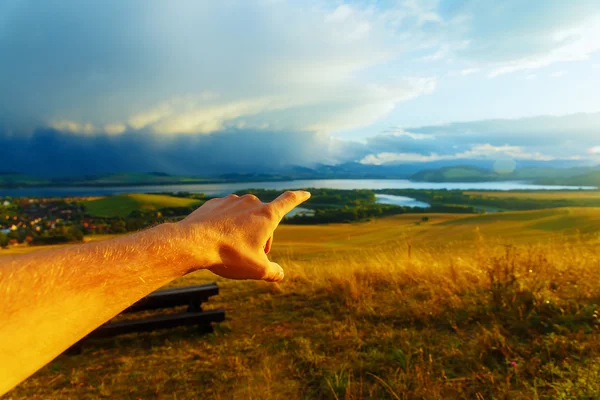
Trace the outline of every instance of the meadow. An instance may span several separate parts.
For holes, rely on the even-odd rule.
[[[286,267],[286,278],[279,284],[223,280],[204,270],[174,281],[171,287],[217,281],[222,292],[207,305],[226,308],[227,321],[216,325],[215,333],[200,337],[191,327],[89,342],[80,355],[62,355],[5,396],[9,399],[69,399],[104,398],[135,399],[329,399],[554,398],[600,398],[600,282],[596,279],[600,263],[600,208],[587,207],[511,212],[484,215],[429,214],[427,222],[418,214],[407,214],[358,223],[296,226],[284,225],[277,229],[271,258]]]
[[[131,212],[139,210],[155,210],[167,207],[188,207],[201,204],[202,202],[196,199],[186,198],[181,198],[167,195],[155,194],[123,194],[104,197],[83,201],[87,211],[91,215],[101,217],[109,216],[110,217],[127,217]]]

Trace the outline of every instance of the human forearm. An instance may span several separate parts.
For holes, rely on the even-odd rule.
[[[0,328],[0,359],[4,360],[0,368],[0,394],[6,391],[103,323],[139,299],[192,269],[209,266],[217,260],[212,243],[202,247],[202,237],[192,241],[181,233],[181,228],[175,224],[164,224],[135,234],[107,241],[33,253],[23,256],[0,258],[0,292],[2,299],[0,306],[1,323]],[[189,247],[193,242],[194,248]]]
[[[178,277],[200,268],[206,268],[223,277],[234,279],[259,279],[275,282],[283,279],[283,268],[266,257],[272,245],[273,233],[284,215],[311,196],[308,192],[285,192],[273,202],[265,204],[253,195],[238,196],[234,195],[208,201],[180,222],[173,224],[165,224],[131,235],[107,241],[0,259],[0,396],[97,327],[142,297]]]

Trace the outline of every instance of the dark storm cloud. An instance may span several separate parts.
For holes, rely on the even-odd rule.
[[[156,171],[176,174],[197,175],[233,172],[263,172],[276,171],[283,167],[294,165],[308,166],[319,163],[335,164],[351,158],[360,158],[364,153],[362,146],[349,142],[334,140],[325,135],[301,132],[246,131],[234,130],[199,136],[182,135],[166,138],[147,132],[135,132],[116,136],[104,135],[77,135],[50,129],[38,129],[31,136],[15,135],[5,132],[0,134],[0,170],[13,171],[50,176],[65,176],[125,171],[140,172]]]
[[[327,135],[308,132],[232,129],[207,135],[160,135],[145,130],[127,131],[117,135],[64,132],[48,128],[37,129],[29,135],[6,130],[0,133],[0,169],[55,176],[61,176],[124,171],[153,171],[191,175],[216,174],[231,172],[276,172],[282,168],[293,165],[312,166],[318,164],[334,164],[364,160],[369,163],[394,163],[445,160],[511,158],[515,159],[549,161],[554,159],[595,160],[596,154],[591,150],[600,144],[600,113],[560,117],[544,117],[515,120],[480,121],[425,127],[401,129],[395,128],[360,143],[333,138]]]

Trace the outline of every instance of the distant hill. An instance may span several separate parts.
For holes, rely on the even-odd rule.
[[[17,187],[25,185],[28,186],[39,186],[46,185],[50,183],[50,181],[46,179],[22,174],[13,172],[4,172],[0,171],[0,187]]]
[[[597,167],[577,167],[567,168],[535,167],[521,168],[509,173],[498,173],[490,169],[481,168],[470,166],[454,166],[442,168],[420,171],[409,178],[414,181],[427,182],[469,182],[504,181],[531,181],[538,184],[555,185],[580,186],[600,186],[600,169]]]
[[[175,176],[160,172],[138,173],[121,173],[98,175],[87,175],[78,177],[66,178],[56,178],[48,179],[10,172],[0,172],[0,187],[6,188],[29,187],[68,186],[121,186],[144,185],[180,184],[217,182],[222,180],[211,178]]]
[[[53,180],[54,183],[74,184],[84,186],[89,185],[96,186],[125,185],[148,184],[167,184],[190,183],[204,183],[209,179],[194,177],[174,176],[164,173],[157,172],[141,173],[133,173],[125,172],[119,173],[95,176],[88,176],[80,178],[56,179]]]
[[[0,172],[0,188],[67,186],[126,186],[149,185],[193,184],[214,183],[276,181],[310,179],[408,179],[419,182],[479,182],[502,181],[528,181],[547,185],[599,186],[600,167],[553,167],[546,164],[531,166],[523,166],[510,173],[498,173],[493,170],[488,160],[478,160],[486,162],[450,166],[437,163],[426,163],[387,165],[367,165],[359,163],[347,163],[336,165],[317,165],[311,168],[296,166],[290,166],[263,172],[250,172],[228,173],[211,176],[190,176],[172,175],[162,172],[128,172],[61,178],[43,178],[12,172]]]
[[[562,177],[546,178],[536,181],[536,183],[550,185],[557,185],[580,186],[593,186],[600,187],[600,169],[595,169],[595,170],[579,175],[567,177]]]
[[[568,178],[588,173],[594,170],[594,167],[580,167],[562,168],[540,167],[530,167],[528,168],[522,168],[517,170],[510,174],[510,177],[516,180],[537,180],[551,178]]]
[[[503,176],[492,171],[472,166],[457,166],[453,167],[447,167],[434,170],[427,170],[421,171],[411,176],[411,180],[425,182],[470,182],[493,181],[501,180]]]

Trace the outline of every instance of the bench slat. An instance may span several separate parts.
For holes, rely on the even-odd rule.
[[[218,295],[219,289],[216,283],[167,289],[156,291],[150,294],[123,311],[122,313],[129,313],[154,309],[175,307],[177,306],[202,303],[207,301],[209,297]]]
[[[89,334],[86,338],[98,338],[107,337],[136,332],[145,332],[182,326],[197,325],[207,325],[212,322],[221,322],[225,320],[225,314],[224,309],[218,309],[200,312],[189,312],[173,315],[157,316],[139,320],[132,320],[109,323],[101,326]]]

